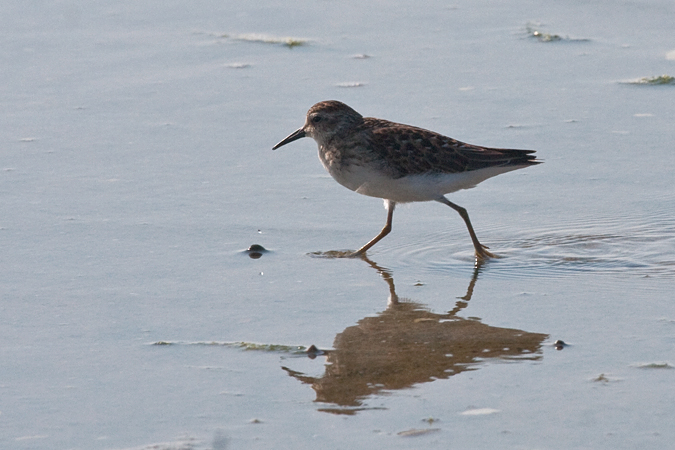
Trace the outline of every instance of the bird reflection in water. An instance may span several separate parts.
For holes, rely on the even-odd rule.
[[[477,320],[458,317],[458,313],[467,306],[481,270],[481,265],[476,266],[465,296],[459,298],[454,308],[446,314],[433,313],[420,303],[398,298],[391,272],[363,256],[366,262],[378,272],[389,286],[388,308],[376,316],[362,318],[357,325],[349,327],[335,337],[333,350],[318,352],[328,358],[323,376],[314,377],[283,367],[290,376],[312,386],[316,393],[316,401],[332,405],[319,410],[337,414],[354,414],[358,411],[371,408],[364,406],[364,399],[380,392],[408,388],[416,384],[447,378],[464,371],[477,370],[482,362],[490,359],[509,360],[537,360],[542,357],[541,346],[548,335],[486,325]]]

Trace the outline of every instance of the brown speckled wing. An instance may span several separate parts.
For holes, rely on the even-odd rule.
[[[464,143],[428,130],[367,117],[364,121],[364,126],[372,131],[369,137],[371,150],[386,160],[397,179],[411,174],[458,173],[490,167],[537,164],[531,150],[494,149],[476,146]]]

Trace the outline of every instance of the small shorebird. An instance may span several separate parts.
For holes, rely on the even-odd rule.
[[[311,137],[317,142],[320,160],[326,169],[337,182],[353,191],[365,195],[384,199],[388,213],[386,224],[379,234],[358,250],[345,256],[361,256],[391,231],[393,215],[396,203],[436,201],[449,206],[459,213],[466,225],[474,246],[477,259],[482,260],[494,256],[477,239],[466,209],[449,201],[444,195],[458,190],[471,188],[492,176],[540,163],[535,157],[532,150],[499,149],[482,147],[464,143],[428,130],[375,118],[364,117],[346,104],[336,101],[323,101],[312,106],[307,113],[304,126],[291,134],[273,147],[273,150],[303,137]]]

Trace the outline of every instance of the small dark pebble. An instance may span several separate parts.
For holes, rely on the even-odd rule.
[[[311,346],[307,348],[306,352],[309,358],[312,359],[316,358],[316,357],[324,354],[324,351],[318,349],[315,345],[311,345]]]
[[[553,345],[556,350],[562,350],[565,346],[569,345],[564,342],[565,341],[560,340],[556,340]]]
[[[255,259],[259,259],[267,250],[262,246],[258,244],[253,244],[245,251],[249,256],[250,258]]]

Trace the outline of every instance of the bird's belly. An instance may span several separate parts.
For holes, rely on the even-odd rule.
[[[488,178],[508,171],[517,169],[522,166],[494,167],[459,173],[437,173],[410,175],[399,178],[393,178],[385,173],[362,166],[351,165],[338,171],[329,169],[329,173],[337,182],[351,190],[364,195],[386,199],[401,203],[427,201],[435,200],[446,194],[460,190],[471,188]]]

